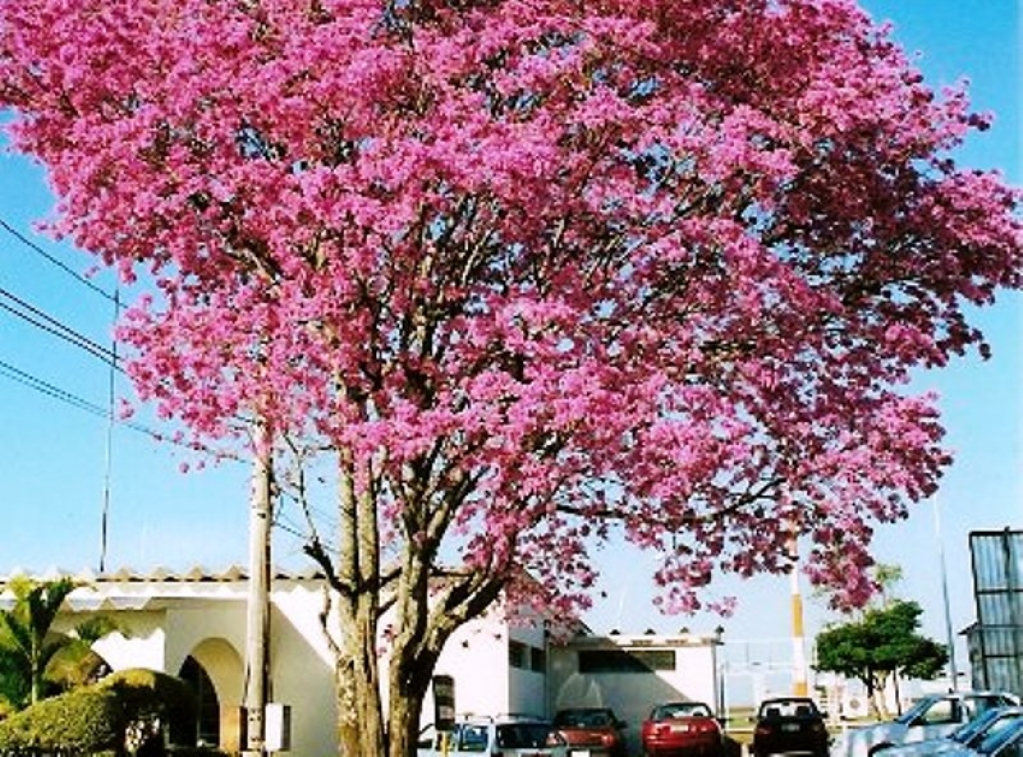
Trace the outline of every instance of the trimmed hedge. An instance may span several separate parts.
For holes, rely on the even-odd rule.
[[[124,708],[116,693],[87,687],[46,699],[0,722],[0,753],[35,752],[91,753],[107,750],[119,751],[127,724]]]
[[[114,692],[121,702],[130,721],[158,718],[165,721],[194,720],[197,709],[194,691],[183,680],[165,673],[143,668],[134,668],[111,673],[89,688]]]
[[[194,694],[186,683],[179,678],[147,669],[130,669],[111,674],[95,684],[44,700],[0,722],[0,753],[9,754],[46,752],[67,754],[124,753],[126,733],[131,725],[159,720],[164,723],[179,722],[194,722],[196,707]]]

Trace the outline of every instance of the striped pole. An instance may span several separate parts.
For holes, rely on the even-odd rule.
[[[790,572],[792,631],[793,675],[793,696],[808,696],[807,670],[805,652],[803,613],[803,606],[800,588],[799,573],[798,533],[794,526],[789,544],[792,561]]]

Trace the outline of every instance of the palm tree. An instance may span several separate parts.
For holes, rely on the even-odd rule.
[[[93,618],[78,626],[71,635],[55,634],[50,631],[64,599],[78,586],[71,578],[61,578],[53,581],[37,582],[26,577],[15,577],[7,585],[15,600],[9,609],[0,610],[0,696],[14,710],[38,702],[50,689],[85,683],[101,661],[91,650],[92,643],[116,629],[112,621],[102,618]]]

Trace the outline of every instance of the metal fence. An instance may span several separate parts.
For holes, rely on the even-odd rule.
[[[992,689],[1008,690],[1023,696],[1023,531],[1014,531],[1007,528],[1001,531],[975,531],[970,533],[970,541],[977,623],[967,630],[967,634],[973,678],[976,685]]]

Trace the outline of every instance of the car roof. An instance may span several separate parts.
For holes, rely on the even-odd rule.
[[[1014,701],[1018,701],[1019,697],[1012,693],[1007,691],[987,690],[959,690],[948,692],[937,692],[925,695],[919,699],[961,698],[983,696],[1003,697]]]
[[[492,724],[521,723],[537,723],[549,725],[551,721],[544,717],[530,714],[508,713],[494,715],[476,715],[468,714],[459,717],[456,722],[460,725],[464,724],[469,725]]]

